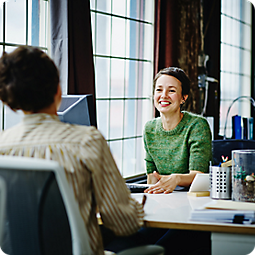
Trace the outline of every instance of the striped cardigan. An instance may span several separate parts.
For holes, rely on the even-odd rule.
[[[119,172],[108,146],[105,140],[99,131],[94,127],[90,127],[68,124],[60,122],[57,116],[41,113],[35,114],[25,115],[21,123],[0,133],[0,155],[8,155],[41,158],[58,161],[60,165],[64,167],[67,179],[74,190],[86,228],[90,237],[90,242],[91,248],[94,254],[104,254],[102,240],[96,217],[97,210],[99,210],[104,225],[112,230],[118,235],[126,235],[133,234],[142,226],[144,213],[141,204],[132,199],[123,179]]]

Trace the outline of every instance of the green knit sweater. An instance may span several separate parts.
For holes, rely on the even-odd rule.
[[[147,173],[152,173],[157,170],[160,174],[165,175],[173,173],[189,173],[190,170],[195,170],[203,172],[208,172],[209,168],[209,162],[212,158],[211,137],[211,132],[207,120],[200,116],[184,111],[184,116],[180,122],[173,130],[167,131],[163,129],[162,125],[161,118],[156,118],[146,123],[144,133],[144,144],[146,152],[146,159],[145,157]]]

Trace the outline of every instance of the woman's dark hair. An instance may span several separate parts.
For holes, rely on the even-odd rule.
[[[11,53],[4,53],[0,59],[0,99],[14,111],[21,109],[21,110],[33,112],[35,113],[42,109],[51,105],[54,101],[54,97],[57,92],[59,81],[59,72],[53,61],[50,59],[46,53],[37,48],[26,46],[20,46]]]
[[[153,83],[153,92],[154,92],[157,80],[157,79],[163,75],[167,75],[172,76],[176,78],[181,82],[182,88],[182,95],[188,95],[190,90],[190,81],[188,77],[184,71],[180,68],[176,67],[168,67],[159,71],[155,76]]]

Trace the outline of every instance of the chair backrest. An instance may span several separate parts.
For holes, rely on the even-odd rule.
[[[0,247],[2,247],[2,239],[4,227],[5,210],[6,206],[6,185],[4,179],[0,177]]]
[[[243,140],[235,139],[228,139],[224,140],[213,140],[212,143],[213,164],[214,165],[219,165],[219,164],[221,161],[221,156],[228,157],[228,159],[231,159],[232,157],[232,150],[251,149],[255,149],[255,140],[247,140],[241,139]]]
[[[78,203],[76,202],[73,190],[67,182],[64,170],[57,162],[47,160],[22,157],[0,156],[0,176],[5,180],[7,192],[5,227],[6,230],[4,234],[2,248],[5,253],[10,254],[17,255],[21,254],[32,255],[36,254],[40,255],[73,254],[77,255],[84,254],[91,254],[86,227],[80,213]]]

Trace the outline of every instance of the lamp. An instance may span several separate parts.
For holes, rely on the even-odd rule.
[[[226,138],[226,129],[228,117],[230,110],[233,104],[237,101],[241,99],[246,99],[250,100],[250,101],[254,108],[255,106],[255,101],[252,97],[248,96],[240,96],[233,100],[228,109],[226,117],[224,129],[224,133],[223,140],[227,139]]]

